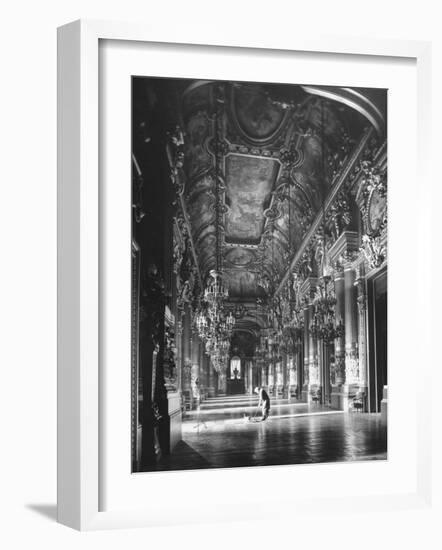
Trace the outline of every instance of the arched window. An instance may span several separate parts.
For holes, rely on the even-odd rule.
[[[241,377],[241,361],[239,357],[232,357],[230,361],[230,371],[231,379],[240,379]]]

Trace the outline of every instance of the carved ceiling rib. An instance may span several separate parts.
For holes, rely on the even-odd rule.
[[[274,294],[276,296],[282,291],[292,273],[301,259],[321,225],[323,221],[323,213],[327,212],[343,185],[354,168],[359,159],[361,154],[369,142],[373,135],[374,130],[371,126],[364,134],[354,149],[338,178],[331,189],[329,194],[324,203],[324,211],[321,209],[316,216],[294,256],[287,271],[281,280]]]
[[[166,150],[171,173],[171,178],[177,193],[179,204],[186,229],[193,259],[200,287],[203,287],[201,274],[195,247],[192,235],[192,227],[186,206],[186,202],[183,195],[186,185],[186,179],[183,170],[183,163],[182,134],[178,126],[176,133],[170,134],[170,140],[167,145]]]
[[[379,135],[383,136],[385,129],[385,119],[382,113],[375,103],[356,90],[351,88],[339,88],[323,86],[309,86],[305,85],[301,86],[307,93],[330,99],[344,104],[362,114],[373,126]]]
[[[199,283],[201,288],[203,288],[203,283],[201,275],[200,268],[198,261],[198,257],[196,253],[195,247],[192,235],[191,224],[189,220],[189,217],[187,213],[186,206],[184,199],[181,194],[179,198],[184,220],[188,234],[189,242],[191,247],[192,255],[195,265]]]
[[[331,201],[343,184],[355,161],[355,150],[362,150],[370,137],[364,134],[367,119],[373,124],[372,134],[381,127],[383,105],[375,92],[340,88],[257,83],[194,81],[182,93],[183,152],[182,171],[186,184],[180,198],[191,238],[192,253],[196,262],[200,282],[216,264],[216,250],[220,253],[232,293],[240,296],[243,302],[269,292],[257,287],[258,275],[267,274],[275,286],[281,280],[277,293],[286,285],[290,272],[302,256],[321,223],[324,195]],[[216,199],[215,187],[219,196],[219,229],[213,210]],[[215,232],[219,235],[220,248],[215,246]],[[215,110],[219,115],[219,124],[215,125]],[[215,171],[220,184],[214,185]],[[345,222],[337,219],[336,227]]]

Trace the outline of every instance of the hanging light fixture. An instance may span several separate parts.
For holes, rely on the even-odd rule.
[[[313,302],[314,313],[310,331],[313,337],[322,340],[327,344],[331,344],[335,339],[343,336],[344,330],[344,326],[341,319],[336,321],[335,313],[336,299],[333,282],[329,276],[323,276],[316,291]]]
[[[209,303],[212,307],[221,306],[225,299],[227,299],[229,295],[227,287],[225,287],[222,281],[221,275],[218,270],[212,270],[208,273],[212,279],[208,284],[204,292],[204,300]]]
[[[226,316],[225,309],[225,302],[229,295],[228,288],[223,282],[219,231],[221,219],[221,199],[219,185],[219,158],[218,143],[219,139],[218,106],[215,107],[215,127],[214,131],[215,137],[215,172],[214,176],[215,186],[215,260],[216,268],[209,271],[209,280],[203,293],[202,298],[203,305],[198,310],[195,323],[199,336],[205,343],[206,353],[210,356],[215,369],[219,372],[226,368],[228,351],[230,347],[230,341],[236,321],[231,311]]]
[[[335,307],[337,302],[335,293],[334,284],[326,269],[326,234],[325,219],[324,190],[322,208],[323,212],[322,225],[322,234],[320,239],[319,248],[321,256],[321,270],[319,282],[313,301],[313,319],[309,330],[314,338],[324,341],[325,344],[329,345],[337,338],[341,337],[344,332],[344,326],[341,319],[336,320]],[[323,179],[324,185],[326,180],[324,155],[324,127],[323,102],[321,102],[321,126],[322,138],[321,151],[322,159]]]

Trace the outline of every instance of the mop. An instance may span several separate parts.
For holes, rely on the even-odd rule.
[[[245,420],[248,422],[257,422],[256,417],[258,413],[259,408],[257,408],[253,416],[251,415],[245,415]]]

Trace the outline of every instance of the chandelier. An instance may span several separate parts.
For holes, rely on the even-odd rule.
[[[208,303],[213,307],[217,305],[221,305],[224,301],[229,295],[227,287],[225,287],[222,281],[221,274],[216,270],[211,270],[209,273],[212,279],[208,284],[204,292],[204,300]]]
[[[221,202],[219,179],[219,140],[223,138],[219,135],[218,114],[218,105],[215,111],[214,125],[215,142],[215,171],[214,175],[215,189],[215,233],[216,239],[215,246],[216,268],[209,271],[209,278],[201,298],[202,305],[198,309],[195,319],[196,329],[201,339],[205,344],[205,351],[210,357],[216,371],[221,372],[226,369],[228,352],[230,347],[230,339],[232,335],[236,320],[232,312],[226,313],[225,302],[229,296],[228,288],[223,281],[221,265],[220,241],[219,234],[221,222],[221,213],[223,206]]]
[[[221,308],[217,307],[211,307],[211,305],[198,309],[195,319],[195,323],[198,334],[203,341],[211,340],[215,339],[219,340],[225,338],[231,338],[236,321],[231,311],[228,315],[224,315]]]
[[[334,340],[343,336],[344,332],[344,327],[342,319],[336,320],[335,307],[337,302],[335,293],[334,284],[329,274],[329,270],[326,241],[327,236],[325,218],[325,206],[323,197],[322,211],[322,230],[318,235],[318,246],[316,254],[319,261],[318,266],[321,276],[313,300],[313,318],[309,328],[310,334],[315,338],[322,341],[327,345],[331,344]],[[322,145],[321,155],[323,172],[325,182],[326,174],[324,159],[324,146]],[[321,103],[321,129],[324,130],[324,122],[323,103]],[[324,145],[324,134],[321,141]]]
[[[343,336],[344,332],[344,326],[340,318],[337,322],[335,314],[336,298],[333,284],[330,276],[323,276],[317,288],[313,301],[313,319],[310,328],[310,333],[315,338],[324,341],[324,343],[329,344],[334,340]]]

